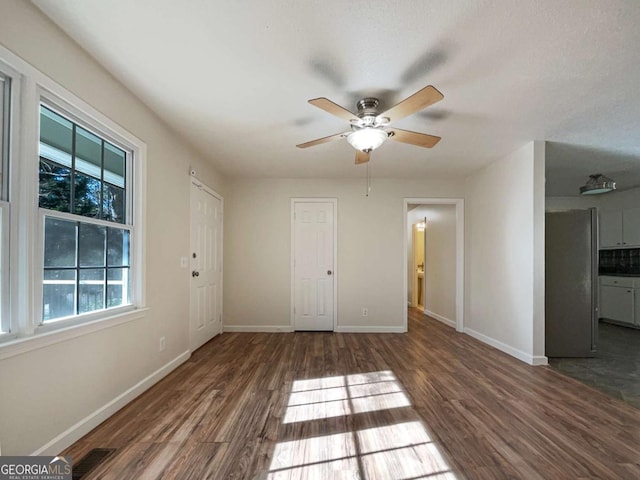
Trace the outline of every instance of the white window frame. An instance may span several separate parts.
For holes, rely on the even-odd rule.
[[[37,264],[41,266],[34,289],[35,300],[40,307],[35,317],[36,331],[48,331],[66,326],[79,324],[109,316],[129,311],[135,308],[137,297],[135,289],[135,278],[138,273],[135,267],[135,243],[137,230],[133,216],[134,206],[134,197],[133,192],[136,188],[135,169],[134,165],[136,160],[134,152],[135,146],[102,125],[91,123],[85,118],[82,112],[76,110],[64,100],[45,91],[41,91],[38,106],[38,119],[41,106],[44,106],[84,129],[109,142],[125,151],[126,155],[125,172],[125,215],[126,223],[122,224],[70,213],[56,211],[42,208],[38,208],[39,215],[38,224],[38,259]],[[128,230],[130,232],[129,281],[130,303],[126,305],[93,311],[44,322],[42,309],[43,299],[44,271],[44,229],[46,217]],[[40,137],[40,132],[38,127],[38,145]]]
[[[4,73],[5,69],[0,61],[0,142],[0,162],[1,166],[0,175],[0,200],[8,201],[8,184],[10,177],[8,169],[9,159],[9,150],[11,130],[11,114],[10,110],[12,103],[12,87],[14,75]],[[8,98],[5,97],[8,89]]]
[[[8,263],[10,258],[10,241],[9,237],[11,232],[10,227],[10,204],[6,201],[0,201],[0,249],[1,247],[0,261],[0,338],[13,338],[11,325],[10,308],[11,291],[10,288],[9,273],[10,271]]]
[[[3,198],[0,194],[0,240],[2,252],[0,259],[0,342],[16,338],[16,329],[12,319],[13,302],[12,297],[12,287],[14,279],[11,250],[11,246],[16,244],[14,236],[14,221],[11,213],[12,195],[15,190],[15,175],[13,171],[14,165],[18,156],[20,139],[18,135],[20,119],[20,106],[22,77],[18,70],[14,68],[0,57],[0,71],[4,78],[11,80],[8,102],[8,114],[2,121],[8,123],[3,127],[8,128],[8,134],[3,138],[8,142],[7,161],[3,166],[1,191],[7,197]],[[7,106],[3,104],[3,109]]]
[[[0,359],[4,358],[143,317],[146,310],[146,284],[144,276],[146,261],[144,248],[146,183],[146,144],[125,129],[44,74],[0,45],[0,72],[7,74],[4,68],[5,63],[17,77],[12,78],[10,184],[10,205],[0,204],[0,213],[4,219],[5,209],[10,215],[10,243],[13,248],[9,262],[10,272],[11,303],[9,309],[9,334],[0,334]],[[127,225],[68,214],[74,219],[88,223],[108,224],[112,227],[130,229],[130,305],[91,312],[44,323],[42,303],[44,264],[44,214],[63,218],[66,214],[38,208],[39,178],[39,116],[41,103],[58,111],[68,118],[128,152],[132,152],[132,158],[127,158],[128,179],[132,182],[127,185]]]

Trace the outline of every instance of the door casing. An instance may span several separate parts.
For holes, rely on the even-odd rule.
[[[464,199],[460,198],[405,198],[403,205],[403,274],[403,290],[402,305],[406,306],[408,295],[408,274],[407,270],[408,240],[408,204],[429,205],[455,205],[456,209],[456,322],[456,331],[460,332],[464,332],[464,222]],[[408,330],[408,315],[407,308],[403,307],[403,328],[405,332]]]

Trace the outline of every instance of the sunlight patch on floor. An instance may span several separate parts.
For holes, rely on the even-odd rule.
[[[273,454],[273,459],[271,465],[271,470],[276,470],[303,465],[332,461],[356,456],[356,452],[352,432],[315,437],[302,440],[283,442],[277,444]]]
[[[292,391],[288,403],[288,408],[285,414],[284,423],[301,422],[387,409],[406,407],[410,406],[410,402],[398,384],[392,371],[379,372],[294,381],[292,387]]]
[[[294,381],[292,385],[292,392],[300,392],[312,390],[317,390],[341,387],[345,385],[345,376],[334,376],[336,377],[317,378],[319,379],[300,380]]]
[[[363,479],[403,479],[456,480],[456,476],[420,421],[412,421],[279,443],[275,447],[267,480],[319,479]],[[411,406],[410,402],[391,370],[378,372],[294,381],[283,423],[303,422]]]
[[[351,400],[352,406],[352,413],[360,413],[376,411],[396,408],[407,407],[411,405],[409,400],[403,392],[399,392],[399,393],[375,395],[367,397],[355,398]]]
[[[362,464],[368,478],[411,478],[438,473],[447,473],[450,469],[448,465],[420,422],[416,421],[362,430],[356,432]]]
[[[288,407],[283,422],[283,424],[308,421],[348,415],[352,412],[348,400],[340,400],[338,401],[315,403]]]

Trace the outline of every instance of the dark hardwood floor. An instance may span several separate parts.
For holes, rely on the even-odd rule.
[[[185,364],[64,452],[77,460],[93,448],[113,448],[117,451],[83,479],[376,479],[625,479],[640,478],[640,411],[547,367],[531,367],[411,310],[408,334],[256,333],[225,333],[203,346]]]

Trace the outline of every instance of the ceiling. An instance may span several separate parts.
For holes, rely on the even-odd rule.
[[[240,1],[230,0],[32,0],[47,15],[227,175],[250,177],[325,177],[364,176],[364,166],[354,166],[354,150],[343,140],[302,150],[294,145],[345,130],[346,123],[308,104],[307,99],[325,96],[353,111],[357,98],[376,96],[388,107],[431,83],[445,95],[444,101],[393,124],[398,127],[444,137],[432,150],[389,141],[372,154],[371,170],[374,177],[459,176],[468,174],[533,139],[551,141],[547,156],[550,194],[574,194],[589,173],[608,173],[621,183],[632,180],[640,186],[640,27],[640,3],[635,0],[488,0],[484,1],[454,0],[428,1],[329,0],[317,1],[281,0]]]

